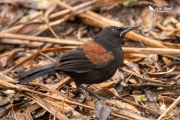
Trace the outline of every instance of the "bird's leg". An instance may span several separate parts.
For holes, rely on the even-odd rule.
[[[102,99],[100,96],[93,92],[88,89],[82,85],[76,84],[78,89],[78,87],[79,87],[83,89],[89,93],[91,95],[99,100],[103,100]]]

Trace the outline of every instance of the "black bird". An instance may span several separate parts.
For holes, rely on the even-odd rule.
[[[72,78],[76,84],[77,88],[81,87],[82,88],[92,94],[97,98],[100,99],[100,97],[93,93],[83,86],[80,84],[89,84],[100,83],[109,79],[114,75],[116,71],[122,64],[124,59],[124,55],[121,46],[124,37],[126,33],[139,27],[136,27],[138,26],[132,27],[128,26],[124,27],[109,26],[101,30],[95,37],[93,41],[89,42],[86,43],[76,48],[65,53],[61,56],[59,61],[39,67],[33,69],[19,74],[19,80],[20,84],[27,84],[36,78],[49,74],[53,74],[58,72],[62,72],[66,74]]]

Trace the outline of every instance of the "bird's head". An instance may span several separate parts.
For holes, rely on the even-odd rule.
[[[115,36],[120,37],[122,42],[123,42],[123,39],[127,32],[128,33],[130,31],[131,31],[138,28],[140,26],[132,26],[134,27],[129,26],[119,27],[113,26],[109,26],[108,29],[110,29],[111,33],[112,34],[117,35]]]
[[[113,26],[109,26],[103,29],[98,33],[96,38],[99,38],[100,41],[110,45],[116,46],[117,45],[121,45],[123,43],[123,39],[126,34],[127,33],[132,30],[136,29],[140,26],[135,26],[133,27],[129,26],[119,27]]]

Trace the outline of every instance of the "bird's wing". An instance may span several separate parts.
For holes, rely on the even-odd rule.
[[[66,53],[61,57],[60,62],[60,63],[55,64],[55,66],[56,70],[69,71],[73,71],[79,73],[81,73],[91,71],[95,68],[102,68],[108,65],[108,63],[114,59],[114,55],[110,52],[109,52],[105,49],[99,45],[93,42],[90,42],[90,43],[82,45],[79,47]]]
[[[90,42],[87,44],[85,44],[79,47],[84,52],[86,57],[87,57],[89,61],[95,65],[96,65],[96,68],[101,68],[106,66],[110,62],[114,59],[114,54],[113,56],[112,52],[107,51],[107,50],[98,44],[94,42]]]

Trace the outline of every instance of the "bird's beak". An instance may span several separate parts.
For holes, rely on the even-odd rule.
[[[123,39],[125,35],[125,34],[132,30],[136,29],[140,26],[133,26],[135,27],[128,26],[124,26],[126,27],[122,27],[125,29],[121,32],[120,37]]]

